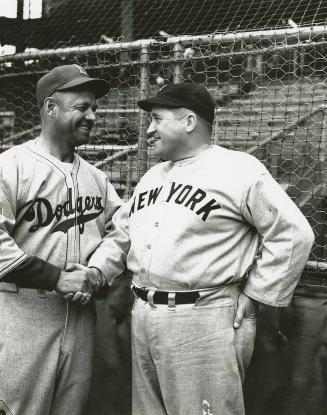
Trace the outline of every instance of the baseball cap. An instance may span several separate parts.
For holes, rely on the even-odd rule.
[[[70,65],[64,65],[55,67],[48,73],[41,78],[39,80],[37,84],[37,102],[40,109],[42,107],[45,99],[57,91],[62,91],[76,88],[80,86],[87,86],[95,93],[96,99],[106,94],[109,90],[109,84],[106,80],[97,78],[90,78],[84,68],[76,64],[72,64]]]
[[[179,84],[167,84],[159,90],[156,96],[143,100],[138,101],[138,106],[149,113],[154,106],[160,106],[166,108],[179,108],[183,107],[193,111],[212,124],[214,119],[215,105],[214,101],[207,89],[202,85],[190,82],[187,82]]]

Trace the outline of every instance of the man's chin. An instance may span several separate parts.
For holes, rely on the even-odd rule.
[[[156,150],[154,147],[148,147],[148,152],[150,157],[153,158],[160,158],[161,156],[161,152]]]
[[[78,139],[78,144],[77,144],[78,146],[88,144],[90,140],[90,133],[88,132],[89,133],[84,133],[79,136]]]
[[[148,154],[150,160],[167,161],[167,159],[159,152],[154,152],[150,151]]]

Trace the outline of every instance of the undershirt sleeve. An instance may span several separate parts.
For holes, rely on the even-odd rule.
[[[30,256],[23,262],[18,266],[3,277],[0,281],[10,283],[16,283],[17,287],[25,288],[44,289],[48,291],[51,291],[55,289],[60,275],[61,269],[39,258],[34,256]]]

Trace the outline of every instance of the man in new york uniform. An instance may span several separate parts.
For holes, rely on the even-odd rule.
[[[109,230],[112,215],[122,203],[105,174],[90,165],[74,152],[75,147],[88,142],[95,119],[96,99],[106,93],[109,87],[105,80],[90,78],[83,68],[76,65],[63,65],[55,68],[40,79],[37,86],[37,97],[41,118],[41,132],[39,137],[0,154],[0,394],[0,407],[6,414],[23,415],[81,415],[87,399],[91,373],[93,331],[95,323],[94,305],[89,300],[92,293],[98,291],[106,283],[99,270],[87,267],[89,258]]]
[[[225,149],[211,144],[212,125],[214,118],[214,102],[204,86],[186,83],[164,86],[156,96],[139,102],[140,108],[151,113],[151,121],[148,131],[148,142],[153,154],[164,161],[150,169],[137,185],[133,197],[113,216],[113,230],[91,257],[89,265],[98,267],[109,281],[121,273],[126,264],[133,274],[133,281],[136,298],[132,316],[133,414],[162,415],[166,414],[181,415],[190,414],[239,415],[244,414],[242,387],[245,371],[252,354],[256,328],[255,301],[281,308],[288,305],[313,243],[313,233],[305,217],[257,159],[245,153]]]

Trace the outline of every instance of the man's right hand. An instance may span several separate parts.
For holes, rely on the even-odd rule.
[[[56,289],[57,292],[64,296],[67,294],[81,292],[86,292],[91,295],[93,291],[93,285],[86,273],[79,270],[74,270],[69,272],[61,271],[59,278],[57,282]]]

